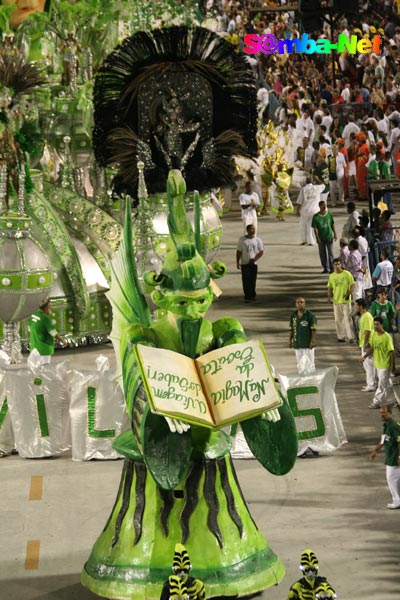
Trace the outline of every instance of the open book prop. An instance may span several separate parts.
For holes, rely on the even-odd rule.
[[[135,353],[152,412],[214,429],[218,429],[226,425],[247,419],[283,405],[275,386],[263,345],[261,340],[252,340],[244,343],[232,345],[212,351],[193,360],[186,356],[173,351],[146,346],[139,344],[135,345]]]

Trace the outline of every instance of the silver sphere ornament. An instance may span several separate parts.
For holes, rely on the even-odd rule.
[[[5,323],[21,321],[31,315],[49,295],[53,281],[53,277],[48,258],[42,248],[32,237],[30,229],[30,219],[26,216],[12,215],[0,216],[0,319]]]

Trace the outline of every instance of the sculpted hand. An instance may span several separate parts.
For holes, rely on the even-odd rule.
[[[269,410],[262,414],[262,418],[263,418],[271,422],[277,422],[279,421],[281,417],[280,418],[279,410],[276,408]]]
[[[190,424],[180,420],[171,418],[169,417],[165,417],[166,420],[170,430],[173,433],[177,433],[181,434],[189,430],[190,428]]]

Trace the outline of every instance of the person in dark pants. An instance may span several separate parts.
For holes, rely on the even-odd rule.
[[[254,225],[250,224],[246,228],[246,235],[241,237],[238,242],[236,256],[237,268],[241,269],[242,277],[242,281],[245,303],[255,301],[256,297],[256,284],[258,267],[256,263],[263,254],[263,243],[261,239],[255,235],[255,229]]]
[[[313,216],[311,225],[314,229],[315,236],[318,244],[320,260],[323,268],[323,273],[333,272],[333,241],[338,239],[337,238],[333,216],[327,209],[325,201],[320,201],[319,204],[320,211]]]

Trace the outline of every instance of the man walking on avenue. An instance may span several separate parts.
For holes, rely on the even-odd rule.
[[[300,362],[303,356],[307,356],[312,366],[312,370],[315,370],[314,349],[315,348],[317,320],[315,316],[312,312],[305,308],[306,304],[305,299],[299,296],[296,300],[296,310],[290,315],[289,334],[289,348],[295,349],[298,373],[301,373]]]
[[[236,256],[237,268],[241,269],[244,298],[246,303],[256,300],[256,284],[258,267],[256,263],[263,254],[263,243],[261,239],[255,235],[255,227],[251,224],[246,227],[247,234],[239,239],[237,249]]]
[[[333,271],[333,241],[336,241],[337,239],[333,216],[327,209],[325,201],[320,201],[319,204],[320,211],[313,216],[311,225],[314,229],[315,236],[318,244],[320,260],[323,268],[323,273],[329,273]]]
[[[383,319],[377,315],[374,319],[374,331],[370,337],[370,348],[360,360],[360,364],[364,364],[368,357],[373,354],[374,364],[378,380],[378,385],[372,402],[368,407],[372,409],[377,409],[384,404],[393,405],[399,402],[390,377],[391,372],[395,372],[395,359],[394,348],[392,338],[383,328]]]
[[[383,405],[380,409],[381,416],[383,423],[383,434],[380,441],[369,457],[371,461],[375,459],[376,455],[384,445],[385,451],[385,459],[387,483],[392,496],[392,502],[386,505],[388,509],[400,509],[400,460],[399,456],[400,432],[400,424],[395,421],[392,416],[392,408],[387,405]]]
[[[245,182],[245,192],[241,193],[239,197],[239,200],[242,211],[242,216],[244,231],[247,232],[247,226],[251,224],[254,225],[255,230],[255,234],[257,230],[257,209],[260,205],[260,199],[257,193],[252,191],[252,186],[250,181]]]
[[[356,300],[356,306],[357,312],[360,316],[359,323],[359,344],[362,358],[366,354],[370,346],[370,338],[374,330],[373,323],[373,317],[367,309],[365,299],[361,298]],[[370,392],[375,391],[376,387],[375,382],[375,368],[373,362],[373,357],[369,356],[363,363],[363,365],[366,377],[366,385],[360,389],[365,392]]]
[[[350,272],[342,268],[340,258],[335,258],[333,261],[334,272],[330,274],[327,285],[328,289],[328,302],[333,303],[335,324],[338,342],[345,342],[346,340],[352,343],[354,340],[354,335],[351,316],[351,305],[352,295],[355,285],[354,279]]]

